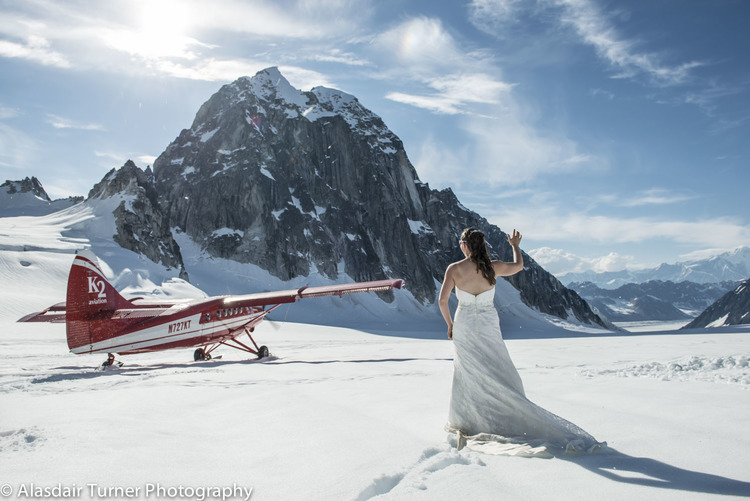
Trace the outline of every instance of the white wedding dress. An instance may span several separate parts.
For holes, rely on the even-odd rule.
[[[526,398],[522,382],[503,341],[497,312],[494,306],[494,288],[475,296],[456,287],[459,304],[454,317],[453,340],[455,351],[453,380],[448,423],[446,428],[456,439],[458,449],[465,446],[473,450],[495,454],[550,457],[560,453],[589,453],[605,446],[579,427],[534,404]]]

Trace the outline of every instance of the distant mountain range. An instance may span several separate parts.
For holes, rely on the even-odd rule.
[[[688,281],[700,284],[716,284],[729,281],[734,282],[740,281],[750,278],[750,247],[744,246],[732,251],[717,255],[707,259],[666,264],[662,264],[655,268],[634,271],[626,270],[615,272],[604,272],[600,273],[592,272],[570,273],[558,275],[558,279],[567,286],[572,283],[590,282],[603,289],[616,289],[626,284],[633,283],[639,284],[650,281],[667,281],[675,283]]]
[[[669,281],[653,280],[639,284],[632,283],[623,285],[615,289],[603,289],[591,282],[571,283],[567,285],[577,292],[593,307],[612,322],[655,321],[689,320],[697,315],[729,291],[735,288],[738,283],[733,281],[726,281],[715,284],[702,284],[686,281],[676,283]]]

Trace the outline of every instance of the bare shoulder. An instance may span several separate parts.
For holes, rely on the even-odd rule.
[[[467,266],[467,260],[462,260],[450,264],[447,269],[447,272],[457,273],[461,273]]]

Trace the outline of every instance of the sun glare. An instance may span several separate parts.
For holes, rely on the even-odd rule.
[[[197,56],[189,50],[189,46],[198,44],[198,42],[188,36],[189,29],[191,25],[190,19],[191,15],[186,4],[173,0],[146,0],[137,3],[138,15],[138,23],[129,41],[131,51],[147,57],[179,57],[192,59]]]

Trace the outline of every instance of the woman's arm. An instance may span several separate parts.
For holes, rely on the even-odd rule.
[[[518,231],[514,229],[512,235],[508,235],[508,240],[513,250],[513,262],[492,261],[492,264],[496,274],[496,276],[508,276],[513,275],[523,270],[523,258],[520,249],[520,243],[522,236]]]
[[[445,321],[448,326],[448,330],[447,334],[449,339],[452,339],[452,334],[453,322],[450,314],[449,303],[450,294],[455,285],[453,269],[452,265],[447,268],[440,292],[439,297],[439,307]]]

